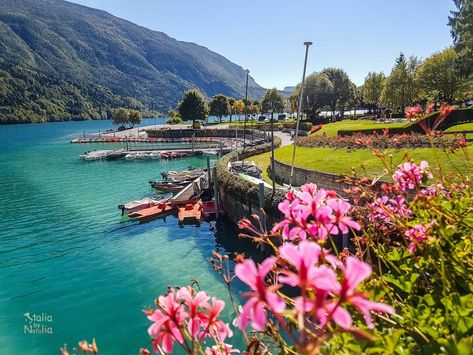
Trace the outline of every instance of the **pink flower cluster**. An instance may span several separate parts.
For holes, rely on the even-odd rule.
[[[158,308],[153,311],[147,311],[148,319],[154,323],[149,327],[148,332],[153,339],[153,347],[156,352],[160,349],[167,353],[171,353],[175,342],[181,345],[187,350],[186,333],[194,340],[201,341],[208,337],[212,337],[219,343],[223,343],[226,338],[233,335],[228,325],[218,318],[225,305],[223,301],[219,300],[214,297],[210,298],[203,290],[193,295],[189,288],[182,288],[177,291],[171,287],[166,295],[160,296],[157,301]]]
[[[409,217],[412,213],[411,209],[408,206],[404,197],[400,196],[391,199],[385,195],[378,198],[373,202],[368,204],[367,206],[369,213],[369,219],[371,222],[380,221],[387,223],[400,218],[404,218]]]
[[[237,326],[244,330],[249,322],[255,330],[262,330],[266,328],[269,311],[279,320],[286,308],[285,302],[278,294],[277,290],[283,286],[297,287],[300,291],[300,295],[293,299],[293,306],[291,310],[298,321],[299,329],[305,329],[315,322],[320,330],[325,329],[327,325],[333,322],[345,330],[350,330],[353,322],[352,318],[345,306],[352,305],[362,314],[368,327],[373,327],[371,312],[383,312],[393,314],[395,309],[387,305],[368,300],[365,293],[357,291],[359,284],[371,274],[372,270],[370,265],[354,257],[348,256],[344,262],[329,254],[327,250],[322,249],[316,242],[305,240],[296,245],[291,243],[283,244],[279,249],[279,256],[265,259],[258,268],[252,260],[245,260],[235,266],[235,275],[248,285],[252,290],[245,295],[249,299],[244,306],[236,322]],[[275,277],[274,283],[268,282],[268,274],[271,270]]]
[[[334,191],[321,189],[319,190],[315,184],[308,184],[301,186],[300,193],[293,190],[289,191],[286,195],[286,199],[279,204],[279,210],[283,213],[285,218],[274,226],[273,231],[276,233],[281,231],[282,237],[286,240],[304,240],[308,239],[319,240],[325,240],[331,235],[345,234],[349,232],[349,228],[356,230],[360,230],[360,225],[351,219],[348,215],[351,205],[341,198],[337,198]]]
[[[420,224],[414,225],[412,228],[405,232],[405,236],[406,236],[410,239],[410,243],[408,248],[411,253],[414,253],[418,244],[420,244],[424,242],[428,239],[430,228],[432,224],[433,223],[429,223],[429,224],[425,226]]]
[[[398,166],[395,172],[392,177],[395,182],[396,186],[402,191],[419,187],[421,183],[426,181],[428,179],[432,179],[433,177],[428,164],[426,161],[422,161],[418,167],[416,164],[407,162]]]

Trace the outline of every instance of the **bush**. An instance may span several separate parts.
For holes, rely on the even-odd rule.
[[[167,124],[178,124],[182,122],[182,119],[178,116],[173,116],[175,117],[171,117],[167,120]]]
[[[301,121],[299,125],[299,130],[308,132],[309,131],[312,129],[313,125],[311,122],[307,121]],[[284,123],[283,123],[282,127],[288,129],[296,129],[297,122],[286,122]]]

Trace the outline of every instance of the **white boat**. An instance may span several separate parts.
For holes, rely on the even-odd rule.
[[[149,155],[150,158],[153,159],[158,159],[160,158],[160,154],[155,152],[151,152]]]
[[[146,198],[139,200],[131,201],[124,204],[118,206],[119,209],[121,209],[123,214],[135,211],[153,206],[158,204],[161,203],[167,202],[173,195],[172,193],[168,193],[152,198],[146,197]]]
[[[129,153],[125,155],[125,159],[128,160],[132,160],[136,159],[136,154],[134,153]]]
[[[98,150],[96,151],[90,151],[86,153],[79,156],[82,159],[88,161],[98,160],[105,159],[107,155],[112,151],[108,150]]]

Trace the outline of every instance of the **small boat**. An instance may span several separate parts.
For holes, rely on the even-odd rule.
[[[178,182],[176,181],[192,180],[198,177],[199,177],[206,172],[206,169],[188,169],[190,170],[178,171],[170,171],[162,172],[161,174],[163,178],[169,181]]]
[[[122,210],[122,214],[133,212],[142,209],[151,207],[160,203],[164,203],[168,201],[173,195],[172,193],[167,193],[162,195],[150,198],[150,196],[140,200],[131,201],[127,203],[119,205],[118,208]]]
[[[150,158],[153,159],[159,159],[161,157],[159,153],[153,152],[152,151],[149,155]]]
[[[202,202],[202,211],[204,218],[208,218],[217,214],[218,213],[224,213],[224,211],[221,205],[219,207],[217,211],[217,205],[214,199],[210,201]]]
[[[159,203],[159,204],[143,209],[133,212],[128,214],[128,217],[133,218],[135,218],[141,221],[152,219],[170,213],[173,209],[173,207],[166,203]]]
[[[129,153],[125,155],[125,159],[128,160],[135,160],[136,158],[136,154],[134,153]]]
[[[188,155],[188,153],[183,152],[165,151],[160,153],[160,157],[163,159],[167,159],[178,158],[187,157]]]
[[[184,223],[186,221],[200,221],[202,216],[202,207],[201,203],[197,203],[195,204],[187,204],[183,206],[179,206],[178,209],[178,218],[180,223]]]
[[[190,183],[190,181],[178,182],[157,182],[151,181],[150,183],[152,188],[153,188],[159,191],[166,192],[177,192],[181,191],[184,187]]]

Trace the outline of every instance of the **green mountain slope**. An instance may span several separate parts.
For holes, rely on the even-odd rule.
[[[237,97],[244,96],[245,73],[243,69],[222,56],[196,44],[178,41],[160,32],[150,30],[104,12],[60,0],[1,0],[0,5],[0,121],[40,121],[48,119],[82,119],[106,117],[110,109],[121,106],[164,111],[174,106],[184,91],[191,87],[200,89],[209,97],[219,93]],[[250,96],[260,98],[264,90],[250,78],[249,85]]]

